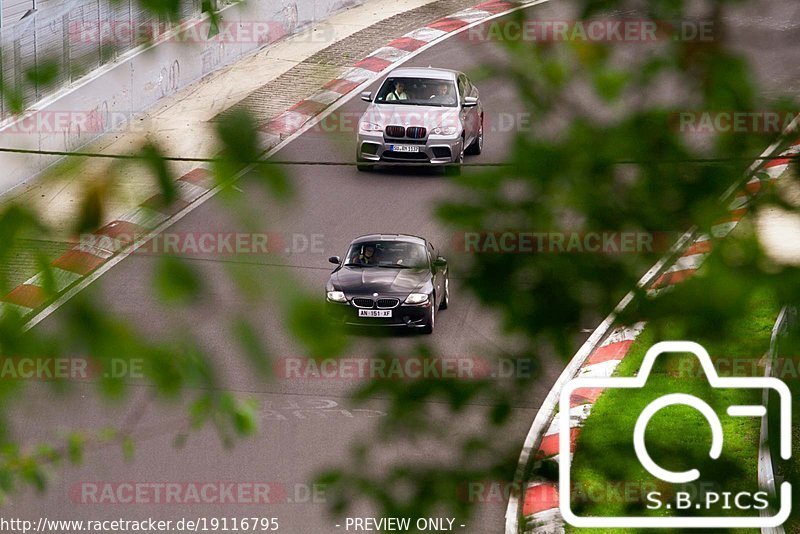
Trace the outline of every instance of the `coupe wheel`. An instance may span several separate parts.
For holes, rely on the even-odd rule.
[[[427,334],[432,334],[435,326],[436,307],[434,298],[434,304],[430,308],[430,314],[425,324],[422,329],[422,333]]]
[[[449,304],[449,273],[445,276],[444,289],[444,294],[441,302],[439,306],[439,310],[444,310],[448,308]]]
[[[481,117],[481,122],[479,131],[478,135],[471,145],[467,148],[466,153],[470,155],[477,155],[481,154],[483,147],[484,140],[484,136],[483,117]]]

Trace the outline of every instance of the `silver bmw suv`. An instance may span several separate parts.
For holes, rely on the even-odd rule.
[[[397,68],[389,74],[374,97],[371,92],[362,93],[361,98],[370,104],[359,122],[357,145],[357,168],[361,171],[371,170],[375,164],[445,165],[446,172],[458,174],[466,154],[480,154],[483,147],[483,110],[477,89],[464,73],[450,70],[429,68]]]

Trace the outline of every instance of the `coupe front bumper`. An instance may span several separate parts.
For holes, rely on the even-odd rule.
[[[407,305],[401,304],[391,309],[391,318],[359,317],[359,308],[353,305],[351,301],[347,303],[338,303],[326,301],[327,314],[334,322],[350,326],[374,326],[420,328],[424,326],[430,317],[432,303],[428,302],[421,305]]]

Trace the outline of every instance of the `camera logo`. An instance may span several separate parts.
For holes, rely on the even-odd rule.
[[[590,378],[577,378],[567,383],[560,395],[559,474],[561,515],[570,524],[577,527],[602,528],[766,528],[777,527],[785,522],[791,512],[791,485],[788,481],[781,484],[779,493],[780,509],[775,515],[764,515],[768,502],[764,491],[747,495],[764,506],[751,506],[745,509],[761,510],[761,515],[748,517],[736,516],[700,517],[658,516],[592,517],[575,515],[571,506],[570,406],[574,391],[586,388],[644,389],[658,354],[664,353],[692,353],[698,358],[711,388],[774,390],[780,399],[780,456],[784,459],[791,458],[791,396],[789,388],[780,379],[768,377],[719,377],[706,350],[697,343],[685,341],[669,341],[655,344],[647,352],[638,375],[634,377]],[[636,455],[643,468],[653,476],[667,483],[682,484],[697,481],[702,475],[696,468],[680,472],[667,470],[656,463],[648,452],[645,443],[645,432],[652,417],[664,408],[675,405],[685,405],[697,410],[707,421],[711,430],[710,458],[716,460],[721,456],[723,445],[723,430],[719,417],[709,404],[694,395],[676,393],[662,396],[649,403],[637,418],[633,431],[633,444]],[[734,405],[727,408],[727,415],[733,417],[764,417],[767,413],[766,407],[759,405]]]

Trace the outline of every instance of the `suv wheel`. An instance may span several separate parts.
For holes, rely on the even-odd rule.
[[[466,153],[470,155],[480,155],[483,149],[484,138],[484,134],[483,117],[481,117],[481,122],[478,134],[476,138],[470,146],[466,149]]]
[[[461,176],[461,168],[464,161],[464,151],[462,147],[462,150],[457,161],[447,165],[445,168],[445,173],[449,176]]]

